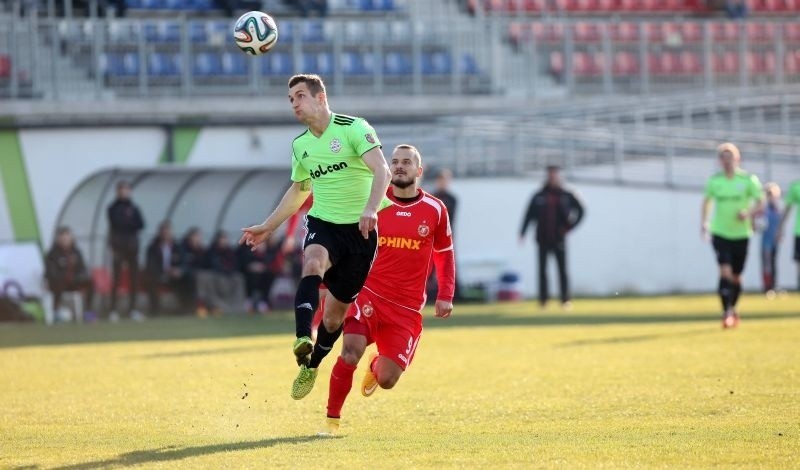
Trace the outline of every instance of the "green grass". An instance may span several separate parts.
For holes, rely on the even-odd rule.
[[[296,370],[291,352],[293,315],[281,313],[264,318],[174,319],[118,324],[0,326],[0,467],[91,469],[128,466],[208,468],[525,467],[796,467],[800,453],[800,299],[797,295],[771,301],[748,295],[740,304],[745,316],[738,331],[721,331],[716,298],[708,296],[576,301],[574,311],[540,310],[530,303],[461,306],[449,321],[426,317],[426,328],[415,361],[393,391],[380,390],[368,400],[359,395],[360,370],[344,411],[340,438],[315,438],[324,421],[331,356],[324,362],[316,388],[305,400],[294,402],[288,395]]]

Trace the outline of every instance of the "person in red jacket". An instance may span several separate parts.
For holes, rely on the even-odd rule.
[[[369,344],[376,343],[378,352],[370,358],[361,388],[362,395],[370,396],[379,388],[392,389],[412,361],[420,339],[423,327],[422,310],[426,302],[426,283],[434,265],[439,288],[435,306],[435,317],[447,318],[452,314],[455,283],[455,266],[452,236],[448,212],[443,202],[419,188],[418,183],[423,171],[420,153],[414,146],[404,144],[396,147],[391,157],[390,167],[392,174],[391,185],[386,193],[394,205],[379,212],[379,224],[378,255],[360,295],[350,307],[345,321],[342,351],[331,373],[327,413],[327,435],[338,431],[342,408],[352,386],[353,376],[359,362]]]

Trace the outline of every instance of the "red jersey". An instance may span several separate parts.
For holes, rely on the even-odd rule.
[[[386,194],[395,204],[378,212],[378,247],[377,256],[368,276],[364,288],[393,303],[418,312],[425,305],[427,280],[435,262],[437,269],[437,279],[439,283],[439,299],[452,301],[455,282],[455,264],[453,260],[453,241],[448,213],[442,201],[419,188],[418,198],[410,202],[402,202],[395,199],[391,186]]]

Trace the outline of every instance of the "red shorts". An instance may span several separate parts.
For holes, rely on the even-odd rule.
[[[399,306],[373,294],[364,288],[349,308],[344,325],[344,334],[356,334],[365,336],[368,344],[376,343],[379,353],[392,360],[405,370],[412,361],[422,332],[422,315],[412,310]]]

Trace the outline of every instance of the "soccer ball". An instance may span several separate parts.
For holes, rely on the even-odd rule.
[[[276,24],[272,17],[265,13],[258,11],[253,11],[243,14],[236,22],[234,28],[234,39],[237,46],[243,51],[252,55],[260,55],[266,53],[276,44],[278,37],[278,32]]]

